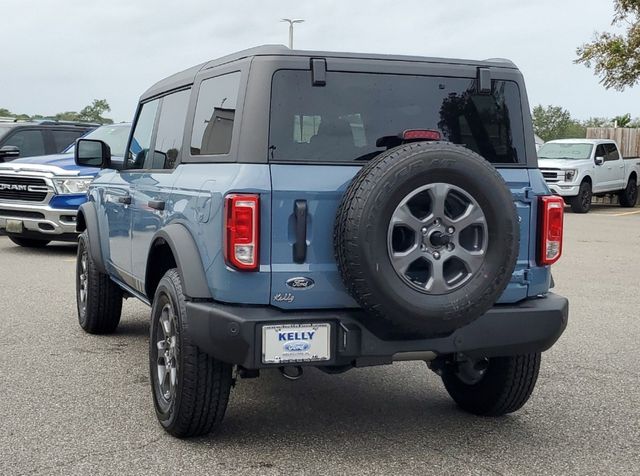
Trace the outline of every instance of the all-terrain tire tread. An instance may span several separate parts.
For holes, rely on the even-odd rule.
[[[179,412],[174,426],[167,430],[175,436],[182,437],[202,436],[211,432],[222,422],[227,406],[232,380],[232,366],[217,360],[202,351],[193,343],[189,340],[184,322],[180,332],[181,347],[180,352],[180,360],[183,366],[181,398]],[[179,273],[176,269],[170,269],[163,277],[170,280],[178,296],[179,311],[182,316],[186,316],[186,308],[181,279]]]
[[[87,295],[86,317],[84,322],[83,329],[89,333],[94,334],[109,334],[115,331],[120,321],[122,309],[123,297],[123,293],[120,287],[111,280],[109,276],[98,271],[89,251],[88,244],[88,235],[86,231],[79,237],[78,255],[80,260],[80,255],[86,247],[88,254],[88,264],[86,289]]]

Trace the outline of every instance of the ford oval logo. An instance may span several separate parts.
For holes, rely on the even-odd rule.
[[[294,289],[301,289],[299,290],[309,289],[313,287],[315,283],[311,278],[303,277],[294,277],[286,281],[287,286]]]
[[[310,343],[305,341],[292,341],[284,344],[283,347],[285,351],[294,352],[303,352],[309,350],[310,346]]]

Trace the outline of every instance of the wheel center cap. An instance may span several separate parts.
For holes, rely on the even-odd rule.
[[[446,246],[450,241],[450,236],[439,231],[436,231],[430,235],[429,240],[432,245],[438,247]]]

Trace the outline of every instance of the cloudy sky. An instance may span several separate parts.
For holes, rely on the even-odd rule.
[[[52,114],[63,111],[78,110],[96,98],[106,98],[112,107],[111,117],[117,121],[131,120],[138,96],[157,80],[203,61],[259,44],[284,44],[287,40],[287,25],[278,21],[283,17],[304,18],[306,22],[296,27],[295,47],[304,49],[389,53],[479,59],[499,56],[512,59],[524,72],[531,103],[562,105],[576,117],[611,116],[628,112],[640,117],[640,86],[622,93],[605,90],[587,67],[573,64],[576,46],[592,38],[595,31],[609,29],[613,11],[613,0],[536,0],[532,2],[517,0],[458,0],[445,2],[433,0],[223,0],[0,0],[0,12],[3,42],[0,51],[0,105],[14,112]]]

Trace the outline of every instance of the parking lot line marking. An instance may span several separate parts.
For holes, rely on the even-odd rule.
[[[640,210],[635,210],[637,211],[631,211],[629,212],[617,213],[611,215],[616,217],[621,216],[632,215],[636,214],[640,214]]]

